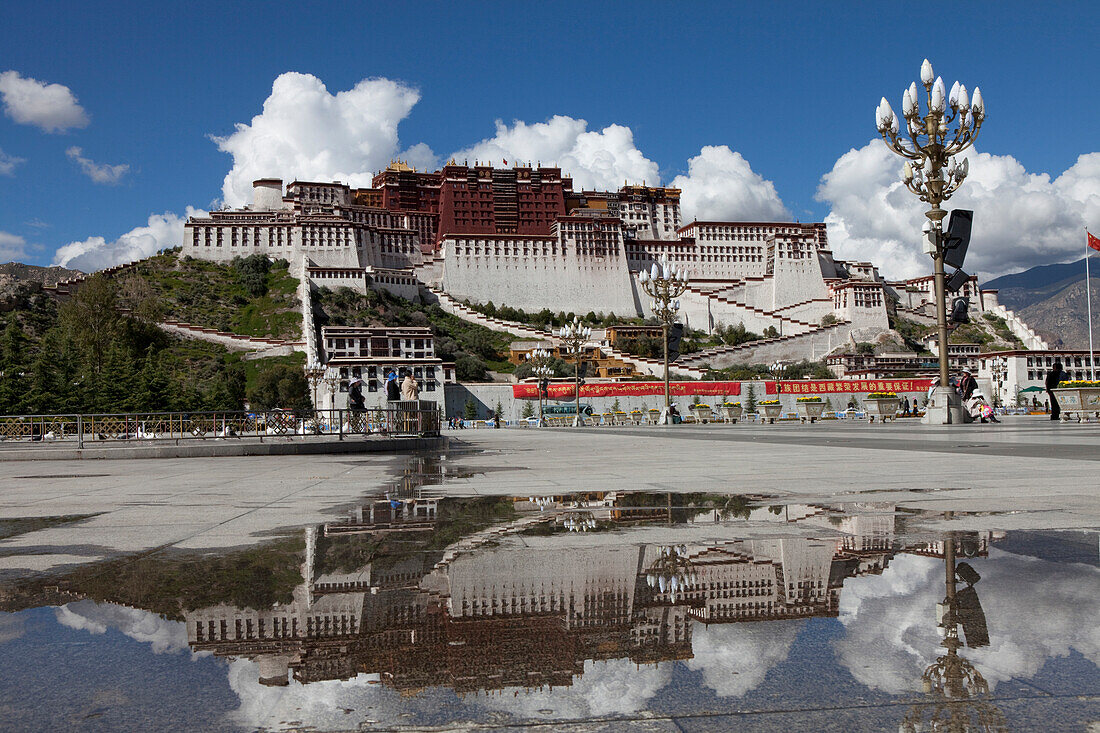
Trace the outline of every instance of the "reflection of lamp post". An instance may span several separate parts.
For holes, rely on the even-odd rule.
[[[562,327],[556,335],[563,342],[566,352],[574,362],[575,370],[575,410],[574,427],[583,425],[580,412],[580,381],[579,370],[584,354],[584,348],[591,336],[591,328],[583,325],[577,317],[573,322]]]
[[[674,604],[682,597],[684,592],[694,586],[698,579],[685,545],[659,548],[657,558],[646,573],[646,581],[649,587],[669,596],[670,601]]]
[[[963,624],[967,645],[972,647],[988,644],[988,638],[984,636],[985,621],[972,586],[981,578],[967,563],[956,565],[955,539],[950,535],[944,542],[945,571],[945,599],[940,609],[942,616],[939,626],[944,630],[941,645],[948,651],[923,671],[921,682],[922,692],[931,699],[912,705],[899,727],[899,733],[914,733],[925,730],[942,731],[1006,731],[1007,727],[1002,713],[988,699],[989,685],[972,663],[957,653],[963,644],[959,637],[959,623]],[[968,588],[957,592],[957,578],[967,583]]]
[[[662,327],[664,363],[664,385],[665,407],[661,417],[661,423],[671,423],[670,408],[671,403],[670,396],[669,361],[668,343],[669,330],[675,319],[680,307],[678,297],[687,289],[687,274],[677,270],[676,264],[670,264],[663,255],[660,262],[653,264],[650,271],[643,270],[639,276],[639,280],[646,294],[652,298],[651,309]]]
[[[550,378],[554,373],[552,365],[552,356],[549,351],[539,348],[529,353],[527,358],[532,368],[532,374],[536,377],[539,400],[539,408],[538,425],[542,428],[545,424],[543,402]]]
[[[904,168],[903,180],[908,189],[932,207],[925,213],[929,221],[925,228],[934,261],[934,277],[938,330],[940,381],[933,404],[949,408],[942,419],[945,424],[949,422],[952,393],[949,386],[948,338],[944,263],[945,251],[942,221],[947,212],[939,205],[950,198],[968,174],[969,164],[965,158],[960,162],[951,158],[972,145],[985,118],[984,105],[980,89],[975,87],[972,101],[965,87],[956,82],[948,93],[941,78],[935,77],[930,62],[925,58],[921,70],[921,80],[925,88],[928,113],[922,117],[920,113],[920,95],[915,81],[903,94],[902,108],[907,127],[908,141],[898,136],[899,123],[889,103],[883,97],[876,112],[877,129],[894,152],[907,159]]]
[[[585,532],[595,530],[597,526],[597,522],[592,512],[585,510],[580,511],[572,511],[568,513],[563,521],[563,525],[568,531],[575,532]]]

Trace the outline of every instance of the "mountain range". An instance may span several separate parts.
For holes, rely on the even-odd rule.
[[[1085,281],[1085,263],[1083,259],[1070,263],[1038,266],[1022,272],[1000,277],[981,284],[984,289],[997,289],[1000,303],[1018,314],[1054,348],[1087,349],[1089,344]],[[1090,263],[1093,300],[1092,307],[1094,324],[1100,326],[1100,291],[1096,284],[1100,279],[1100,259],[1095,259]]]

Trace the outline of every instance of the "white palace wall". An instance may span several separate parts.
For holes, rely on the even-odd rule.
[[[561,247],[554,238],[503,240],[471,238],[448,238],[443,241],[443,265],[442,288],[455,299],[481,303],[490,301],[529,311],[536,311],[547,308],[553,311],[567,310],[582,314],[589,311],[632,315],[638,313],[625,260],[621,255],[600,257],[577,254]],[[521,252],[525,246],[530,254],[496,254],[498,242],[502,251]]]

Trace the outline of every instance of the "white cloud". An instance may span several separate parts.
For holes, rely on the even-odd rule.
[[[657,163],[649,159],[635,146],[631,129],[617,124],[610,125],[599,131],[588,131],[586,120],[558,115],[545,122],[531,124],[518,120],[510,127],[497,119],[495,135],[457,152],[452,155],[457,161],[491,161],[496,165],[502,165],[505,158],[510,165],[517,162],[559,166],[565,174],[573,176],[575,189],[617,190],[625,182],[659,185],[659,169]]]
[[[0,262],[5,262],[11,260],[17,260],[23,258],[26,253],[26,242],[23,237],[0,230]]]
[[[1070,260],[1083,255],[1085,225],[1100,226],[1100,152],[1081,155],[1073,166],[1053,180],[1046,174],[1031,174],[1012,156],[996,156],[971,150],[964,154],[970,161],[970,175],[956,194],[945,204],[946,208],[972,209],[975,213],[971,245],[966,262],[967,271],[989,277],[1024,269],[1036,264]],[[930,257],[920,253],[920,234],[926,208],[900,181],[902,161],[877,139],[862,148],[846,152],[823,178],[817,193],[818,200],[827,202],[833,207],[828,217],[830,243],[839,258],[874,261],[887,277],[912,277],[931,273]]]
[[[48,133],[63,132],[71,128],[83,128],[89,124],[88,116],[68,87],[54,83],[47,83],[26,77],[15,71],[0,72],[0,97],[3,101],[6,114],[17,123],[36,126]]]
[[[261,113],[253,118],[250,124],[236,124],[236,131],[227,136],[213,138],[219,149],[233,156],[233,166],[223,182],[223,202],[232,207],[252,202],[252,181],[266,177],[325,181],[340,180],[355,186],[369,186],[375,172],[385,167],[395,157],[407,157],[428,168],[435,168],[437,161],[426,145],[420,144],[400,154],[397,128],[419,99],[419,91],[398,82],[382,78],[362,80],[351,89],[331,94],[321,80],[309,74],[287,72],[276,78]]]
[[[55,609],[55,616],[58,622],[64,626],[94,634],[103,634],[113,629],[136,641],[149,644],[154,654],[186,652],[190,650],[185,625],[181,622],[168,620],[157,614],[141,609],[109,603],[99,603],[87,600],[67,604]],[[191,656],[207,656],[206,652]]]
[[[986,616],[990,643],[987,647],[959,651],[974,664],[994,689],[999,681],[1032,678],[1050,658],[1065,657],[1074,649],[1094,664],[1100,662],[1100,626],[1096,622],[1095,600],[1100,594],[1100,569],[1091,566],[1054,563],[992,550],[988,559],[969,560],[983,578],[975,587]],[[895,694],[918,689],[923,670],[944,652],[935,624],[935,606],[944,596],[942,560],[898,554],[881,576],[865,576],[846,581],[841,597],[839,618],[847,634],[835,644],[838,659],[861,684]]]
[[[181,217],[171,212],[150,215],[146,226],[137,227],[109,242],[103,236],[93,236],[81,241],[74,241],[59,248],[54,255],[53,264],[89,272],[147,257],[162,249],[182,245],[183,229],[187,217],[206,215],[203,211],[188,207],[185,217]]]
[[[688,174],[677,176],[670,185],[682,189],[681,199],[684,223],[694,220],[713,221],[787,221],[792,217],[779,197],[772,182],[755,173],[742,155],[724,146],[704,146],[698,155],[688,161]]]
[[[693,658],[685,662],[687,668],[702,672],[704,683],[716,692],[719,697],[740,697],[759,686],[773,667],[787,659],[792,645],[804,624],[803,620],[785,620],[765,623],[744,624],[740,623],[708,625],[698,624],[694,627],[692,639]]]
[[[125,164],[113,165],[96,163],[90,159],[84,157],[81,147],[73,146],[66,150],[67,157],[77,163],[81,169],[95,184],[117,184],[129,170],[129,165]]]
[[[5,176],[12,176],[16,167],[24,162],[25,159],[9,155],[0,148],[0,175]]]

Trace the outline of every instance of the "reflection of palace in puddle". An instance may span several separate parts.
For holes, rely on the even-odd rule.
[[[749,519],[829,528],[843,534],[828,538],[745,539],[680,547],[695,582],[678,593],[646,581],[661,555],[662,546],[607,542],[554,542],[542,552],[516,543],[495,543],[510,532],[537,524],[560,527],[572,507],[560,501],[534,503],[517,499],[517,520],[472,534],[438,554],[415,552],[405,559],[384,558],[350,573],[315,573],[318,532],[308,529],[304,582],[295,589],[293,602],[260,611],[220,605],[185,614],[192,648],[256,660],[263,684],[287,684],[291,672],[301,682],[351,678],[360,673],[378,673],[384,683],[406,691],[443,684],[459,692],[568,685],[583,672],[585,660],[629,658],[639,664],[690,658],[692,622],[725,623],[836,615],[843,580],[858,575],[882,572],[895,549],[893,505],[861,505],[854,515],[812,506],[748,510]],[[348,521],[324,526],[319,540],[353,532],[380,534],[402,529],[428,529],[438,520],[436,499],[384,499],[356,510]],[[600,496],[584,502],[584,509],[603,522],[669,521],[672,511],[616,506],[615,497]],[[693,511],[690,524],[722,519]],[[922,544],[911,550],[935,555],[937,547]]]

